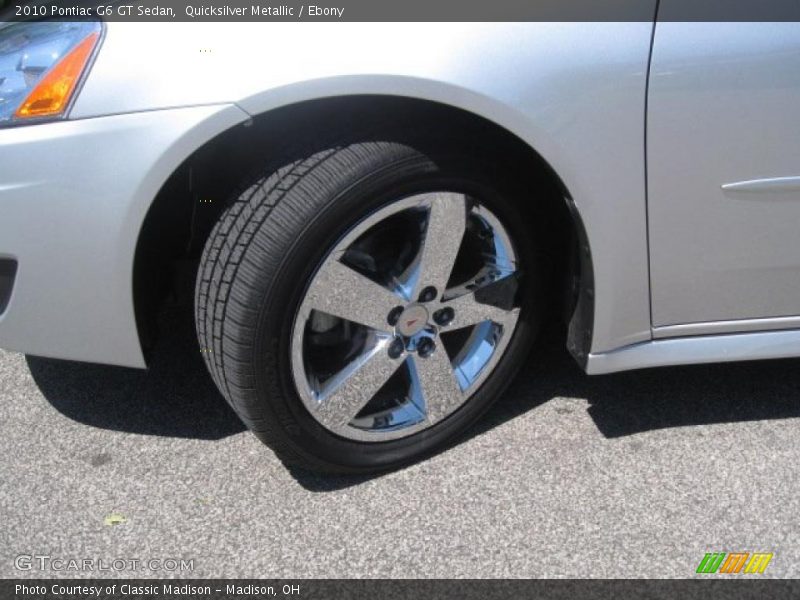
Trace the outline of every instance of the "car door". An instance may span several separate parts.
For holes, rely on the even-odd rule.
[[[673,18],[711,18],[709,6],[719,6],[718,20],[747,9],[743,1],[697,3],[697,13],[686,0],[662,0],[652,51],[646,136],[652,315],[655,337],[799,327],[800,303],[800,22],[678,22]],[[762,3],[749,3],[757,10]]]

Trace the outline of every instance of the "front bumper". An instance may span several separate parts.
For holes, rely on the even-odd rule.
[[[18,263],[7,307],[0,315],[0,347],[41,356],[138,367],[145,367],[134,314],[133,287],[133,262],[139,231],[152,201],[167,178],[192,152],[216,135],[248,119],[250,115],[230,104],[153,111],[0,130],[0,259],[11,259]]]

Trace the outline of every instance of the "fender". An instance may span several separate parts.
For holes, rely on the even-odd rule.
[[[585,228],[592,257],[594,277],[594,313],[591,352],[602,352],[651,339],[646,222],[644,145],[645,97],[652,22],[615,23],[407,24],[350,23],[214,24],[190,23],[147,24],[148,44],[142,45],[141,23],[110,23],[106,41],[71,115],[75,118],[212,103],[233,103],[252,116],[305,100],[357,94],[377,94],[403,96],[443,103],[479,115],[510,131],[537,151],[560,177]],[[162,81],[163,73],[173,73],[174,80]]]

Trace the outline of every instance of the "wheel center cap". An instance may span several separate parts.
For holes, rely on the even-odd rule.
[[[427,309],[423,306],[418,304],[412,304],[405,308],[398,320],[396,326],[397,331],[402,335],[406,337],[413,336],[423,329],[428,322],[429,316]]]

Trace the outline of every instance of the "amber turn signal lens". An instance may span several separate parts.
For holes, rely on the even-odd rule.
[[[26,118],[58,115],[64,111],[85,66],[99,37],[99,33],[95,32],[88,36],[60,60],[36,86],[15,113],[16,118]]]

